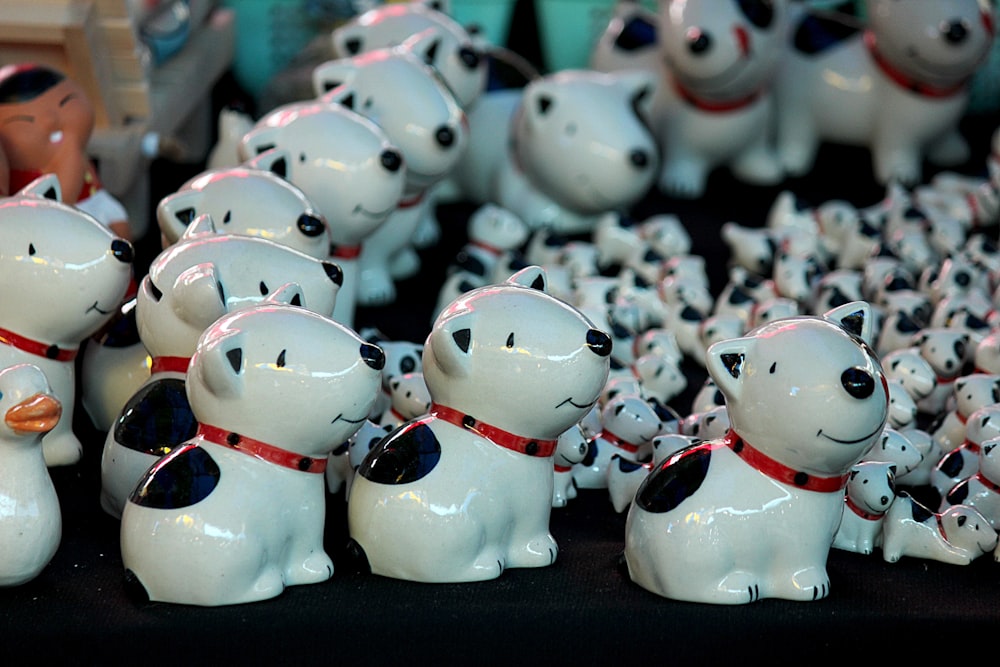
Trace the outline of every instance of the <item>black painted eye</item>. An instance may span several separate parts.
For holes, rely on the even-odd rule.
[[[703,32],[698,28],[692,27],[687,31],[685,36],[688,44],[688,49],[695,54],[703,54],[711,48],[711,39],[709,35]]]
[[[774,374],[776,371],[776,362],[773,362],[769,370],[770,375],[771,374]]]
[[[959,45],[967,39],[969,32],[967,24],[962,20],[954,20],[942,24],[940,28],[941,33],[947,43],[953,45]]]
[[[259,289],[260,293],[262,296],[266,296],[269,292],[267,286],[263,280],[259,284]]]
[[[738,0],[737,2],[742,12],[753,25],[759,28],[768,28],[774,20],[774,5],[773,0]]]
[[[33,244],[29,243],[28,252],[29,256],[32,256],[36,254],[36,250]]]
[[[875,383],[873,377],[865,370],[858,368],[849,368],[842,373],[841,380],[842,385],[849,394],[855,398],[862,399],[869,397],[873,394],[875,387]]]
[[[230,222],[232,218],[231,213],[231,211],[227,210],[223,218],[222,223],[226,224]]]
[[[299,161],[300,163],[304,163],[307,161],[307,157],[305,153],[300,153],[299,157]]]
[[[513,348],[514,346],[514,334],[510,333],[506,341],[506,347],[509,348]]]
[[[282,368],[285,366],[285,362],[286,350],[282,350],[279,354],[276,360],[276,365],[278,368]]]
[[[400,365],[400,370],[404,373],[408,373],[412,372],[416,370],[416,360],[408,356],[401,360]]]

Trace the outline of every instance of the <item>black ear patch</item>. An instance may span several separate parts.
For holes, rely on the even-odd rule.
[[[429,45],[424,54],[424,60],[426,64],[433,65],[437,55],[440,45],[440,39],[436,39]]]
[[[533,289],[541,291],[544,291],[546,286],[544,276],[540,274],[531,282],[530,287]]]
[[[51,200],[58,200],[57,190],[54,188],[47,188],[43,194],[43,198]]]
[[[276,148],[276,145],[272,143],[268,143],[266,144],[262,144],[255,147],[256,154],[260,155],[261,154],[269,150]]]
[[[456,344],[462,351],[464,353],[468,353],[471,342],[471,330],[467,328],[456,331],[451,335]]]
[[[363,46],[362,41],[359,37],[352,37],[345,42],[344,46],[347,52],[347,55],[356,55],[361,52]]]
[[[287,163],[285,158],[280,158],[271,163],[270,167],[270,171],[281,178],[287,178]]]
[[[738,379],[742,370],[742,366],[745,360],[745,355],[741,353],[738,354],[726,353],[719,356],[723,365],[731,376]]]
[[[344,107],[350,110],[354,110],[355,106],[355,97],[353,93],[352,93],[339,100],[339,104]]]
[[[863,331],[864,319],[864,312],[860,310],[841,318],[841,324],[848,332],[853,334],[856,336],[861,337]]]
[[[239,374],[242,364],[242,348],[235,348],[226,352],[226,356],[234,372]]]
[[[178,211],[175,214],[175,218],[183,224],[188,226],[196,216],[195,208],[189,207]]]
[[[554,103],[553,99],[547,95],[543,95],[538,98],[537,103],[537,110],[541,116],[547,113]]]

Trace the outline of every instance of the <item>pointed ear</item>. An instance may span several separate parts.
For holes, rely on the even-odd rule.
[[[339,86],[352,84],[359,67],[351,58],[340,58],[325,62],[315,67],[312,73],[312,78],[314,94],[319,97]]]
[[[226,304],[218,280],[214,263],[202,263],[187,269],[179,275],[172,286],[171,306],[179,320],[184,322],[196,329],[207,329],[210,325],[227,312]]]
[[[511,275],[504,283],[509,284],[520,285],[548,293],[548,281],[546,272],[541,266],[533,265],[524,268]]]
[[[349,85],[340,85],[321,95],[318,99],[323,103],[329,105],[342,107],[349,110],[354,111],[356,102],[355,91],[353,87]]]
[[[241,139],[238,145],[238,150],[239,156],[242,161],[248,161],[261,154],[276,147],[278,144],[279,127],[263,126],[254,128],[245,134]]]
[[[156,216],[159,227],[165,239],[170,243],[176,242],[185,232],[197,216],[197,212],[202,194],[199,190],[179,190],[162,198],[156,208]]]
[[[245,360],[243,351],[244,333],[235,329],[224,335],[209,338],[207,330],[200,340],[189,371],[199,378],[214,396],[226,398],[237,398],[242,395],[245,384]]]
[[[720,341],[711,345],[706,352],[706,366],[711,377],[727,399],[739,400],[742,390],[746,372],[747,357],[755,346],[755,339],[748,337],[744,337]]]
[[[306,307],[305,297],[301,286],[296,283],[291,282],[282,285],[267,295],[263,302],[278,304],[297,306],[302,307]]]
[[[619,85],[623,90],[630,106],[640,118],[647,121],[652,118],[655,93],[658,83],[656,75],[650,70],[638,69],[634,70],[627,70],[617,75],[619,79]]]
[[[331,34],[331,41],[334,53],[338,57],[351,57],[363,52],[365,47],[365,41],[364,39],[366,28],[356,21],[352,21],[344,24],[333,30]]]
[[[30,182],[22,188],[15,194],[30,196],[62,202],[63,198],[59,181],[57,176],[52,173],[46,173]]]
[[[525,110],[524,119],[531,127],[536,127],[550,115],[557,104],[557,97],[544,80],[536,80],[525,88],[521,107]]]
[[[470,373],[472,350],[474,342],[472,338],[472,314],[468,312],[464,312],[439,319],[425,345],[424,364],[430,358],[443,372],[447,377],[465,377]],[[431,354],[425,352],[429,346]]]
[[[245,162],[245,166],[251,168],[269,172],[287,181],[289,177],[288,173],[289,167],[292,163],[289,151],[285,149],[271,148],[271,149],[252,157]]]
[[[859,337],[870,345],[872,344],[873,318],[871,307],[866,301],[854,301],[832,309],[824,314],[824,318],[841,326],[849,332]]]
[[[193,219],[181,235],[180,239],[188,239],[199,235],[208,234],[217,234],[218,232],[213,220],[209,214],[202,214]]]
[[[440,46],[442,39],[442,30],[436,27],[429,27],[407,38],[399,47],[403,51],[410,52],[423,62],[429,64],[434,62],[436,53]]]

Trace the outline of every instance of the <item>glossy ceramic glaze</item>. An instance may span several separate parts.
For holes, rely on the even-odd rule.
[[[122,560],[129,576],[153,600],[209,606],[248,602],[277,596],[287,586],[323,582],[333,575],[333,563],[323,548],[326,490],[323,473],[332,447],[350,438],[364,422],[379,387],[383,355],[379,349],[362,341],[353,331],[304,308],[265,303],[223,317],[203,334],[193,358],[187,380],[188,396],[199,426],[197,434],[150,469],[141,479],[124,510],[121,527]]]
[[[0,367],[24,363],[33,363],[43,370],[55,396],[63,405],[63,419],[42,439],[46,462],[50,465],[74,464],[80,459],[82,447],[72,427],[77,390],[75,360],[80,344],[108,323],[120,305],[131,280],[133,248],[89,215],[59,200],[59,182],[52,174],[37,180],[16,196],[0,200],[0,285],[11,298],[4,299],[0,308],[0,326],[5,344],[0,345]]]
[[[151,358],[149,374],[122,406],[105,440],[101,464],[101,505],[110,514],[118,518],[136,481],[150,465],[193,434],[195,426],[185,394],[184,381],[190,359],[204,330],[224,314],[255,305],[266,299],[294,304],[330,317],[343,280],[338,266],[261,237],[215,233],[209,216],[202,216],[190,224],[179,241],[155,257],[138,290],[136,319],[140,339]]]
[[[611,339],[575,309],[543,292],[545,275],[533,266],[515,275],[508,283],[476,289],[457,300],[439,316],[424,346],[423,371],[433,402],[429,416],[409,422],[369,453],[352,482],[348,506],[349,532],[358,553],[364,555],[372,572],[385,576],[428,582],[454,582],[493,579],[510,567],[546,567],[555,561],[559,549],[548,528],[553,495],[553,454],[558,437],[591,410],[607,377]]]
[[[0,431],[0,559],[0,586],[16,586],[34,579],[45,567],[56,553],[62,534],[62,521],[59,500],[42,454],[41,441],[43,435],[54,427],[61,417],[61,404],[52,394],[45,376],[37,366],[25,363],[9,366],[0,372],[0,408],[5,416]]]
[[[625,554],[631,578],[641,586],[667,598],[722,604],[742,604],[770,597],[811,601],[825,597],[831,588],[825,564],[843,509],[845,487],[850,467],[861,460],[881,433],[887,417],[887,391],[878,359],[864,341],[871,337],[870,308],[865,302],[853,302],[819,317],[798,317],[772,322],[741,337],[712,345],[707,355],[709,372],[725,396],[732,428],[725,437],[683,450],[656,468],[638,491],[627,520]]]

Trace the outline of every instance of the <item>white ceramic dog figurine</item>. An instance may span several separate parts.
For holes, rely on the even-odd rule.
[[[558,437],[553,459],[553,491],[552,508],[565,507],[568,502],[577,496],[577,489],[573,481],[572,471],[574,466],[583,460],[588,451],[588,440],[580,424],[575,424]]]
[[[353,435],[364,422],[379,389],[383,352],[333,320],[299,307],[265,303],[223,317],[205,331],[192,360],[187,381],[188,397],[199,424],[196,435],[162,459],[141,478],[122,515],[121,548],[128,579],[153,600],[207,606],[242,603],[275,597],[287,586],[323,582],[333,575],[333,563],[322,547],[327,494],[323,475],[331,448]]]
[[[43,176],[20,191],[18,195],[0,200],[0,246],[6,249],[0,267],[0,289],[10,297],[0,300],[0,368],[26,362],[36,365],[45,373],[54,395],[63,406],[63,417],[42,439],[46,463],[51,466],[76,464],[82,456],[82,445],[73,430],[73,414],[77,396],[75,359],[81,344],[109,322],[119,308],[130,282],[134,252],[131,244],[117,237],[94,218],[62,202],[58,180],[53,176]]]
[[[966,505],[952,505],[937,514],[921,504],[905,493],[901,493],[892,503],[883,521],[883,538],[882,543],[883,557],[886,562],[896,562],[903,556],[927,559],[955,565],[967,565],[983,554],[992,552],[998,545],[998,534],[980,512]]]
[[[867,461],[859,463],[852,467],[845,495],[845,510],[832,546],[839,549],[867,555],[873,553],[875,548],[881,545],[881,529],[885,514],[895,498],[895,465],[887,462]]]
[[[101,506],[110,516],[119,517],[137,480],[158,459],[192,435],[196,425],[185,395],[185,380],[190,359],[204,330],[225,314],[269,299],[299,305],[330,317],[343,280],[339,267],[261,237],[216,233],[207,214],[192,222],[178,241],[155,257],[141,283],[136,299],[136,318],[141,342],[151,356],[149,375],[123,404],[105,439],[101,462]]]
[[[657,132],[663,152],[663,162],[658,182],[660,190],[673,196],[696,198],[703,194],[709,173],[717,167],[726,166],[741,180],[754,184],[773,185],[783,179],[784,173],[775,151],[769,127],[774,121],[773,79],[783,51],[787,8],[785,0],[770,2],[695,2],[679,0],[661,1],[658,17],[660,53],[666,64],[666,81],[661,95],[662,103],[656,113]]]
[[[544,292],[544,273],[531,266],[512,276],[508,282],[473,290],[441,313],[424,345],[423,372],[434,402],[429,416],[406,423],[369,453],[353,479],[348,505],[348,524],[355,551],[375,574],[423,582],[458,582],[494,579],[508,568],[549,566],[556,560],[558,547],[548,528],[553,494],[553,454],[559,435],[582,419],[597,400],[607,378],[611,340],[576,309]]]
[[[62,536],[62,520],[58,496],[43,457],[41,445],[42,435],[53,428],[60,418],[62,411],[60,403],[52,394],[45,376],[38,367],[31,364],[17,364],[0,371],[0,405],[4,418],[0,430],[0,494],[4,499],[4,510],[0,518],[0,587],[21,585],[37,577],[56,553]]]
[[[715,344],[708,350],[708,370],[725,396],[732,427],[725,437],[683,450],[655,468],[637,492],[626,523],[625,558],[631,578],[644,588],[670,599],[721,604],[742,604],[770,597],[807,601],[826,597],[831,587],[825,564],[844,509],[844,491],[851,467],[860,461],[881,433],[887,418],[887,392],[878,360],[869,346],[871,309],[866,302],[852,302],[819,317],[798,317],[772,322],[740,338]]]
[[[968,157],[968,147],[958,133],[958,122],[967,107],[969,80],[990,49],[994,35],[994,11],[990,3],[973,0],[909,0],[867,0],[866,7],[867,25],[849,36],[824,48],[799,37],[810,32],[804,29],[793,37],[793,47],[785,54],[776,89],[779,153],[790,176],[801,176],[811,168],[821,140],[870,148],[876,180],[884,184],[894,180],[909,186],[921,182],[923,158],[945,165],[959,163]],[[807,14],[814,33],[819,21]],[[833,32],[844,33],[844,25],[838,24]]]

